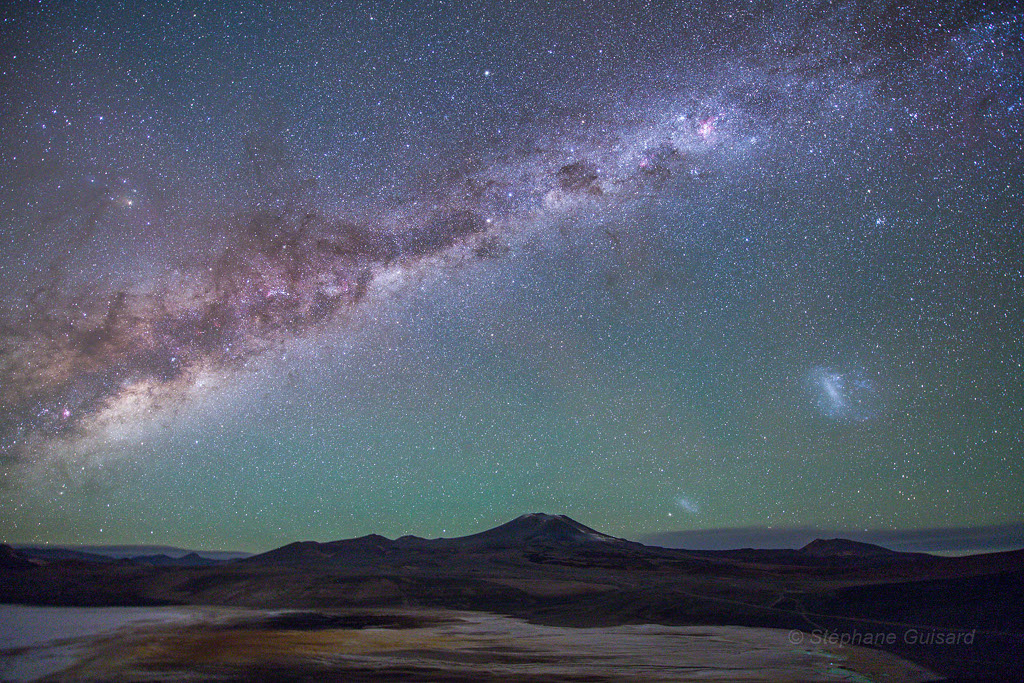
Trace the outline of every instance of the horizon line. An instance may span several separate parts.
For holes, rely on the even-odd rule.
[[[904,529],[846,529],[838,527],[803,525],[784,527],[753,526],[671,530],[632,535],[621,538],[659,547],[696,550],[736,550],[745,548],[768,549],[798,549],[817,539],[839,538],[878,545],[902,552],[958,553],[985,552],[1024,549],[1024,520],[1020,521],[957,527],[923,527]],[[107,555],[113,557],[131,557],[147,554],[188,553],[244,556],[258,554],[301,539],[295,539],[263,550],[201,549],[165,544],[114,543],[68,543],[40,541],[0,541],[16,548],[58,549]]]

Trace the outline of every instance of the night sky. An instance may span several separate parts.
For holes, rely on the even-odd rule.
[[[1024,243],[1021,145],[1024,140],[1024,15],[1010,3],[726,2],[444,2],[372,3],[8,3],[0,13],[0,540],[27,543],[151,543],[261,551],[297,539],[331,540],[365,534],[451,536],[475,532],[531,511],[558,513],[627,539],[678,531],[756,527],[905,530],[1013,524],[1024,519]]]

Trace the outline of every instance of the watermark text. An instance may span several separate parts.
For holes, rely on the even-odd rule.
[[[976,630],[965,631],[961,630],[949,631],[927,629],[910,628],[902,630],[883,630],[875,631],[863,630],[833,631],[819,628],[808,633],[796,629],[789,633],[789,641],[793,644],[823,645],[836,647],[857,646],[875,647],[882,646],[890,646],[898,644],[924,646],[973,646],[976,636]]]

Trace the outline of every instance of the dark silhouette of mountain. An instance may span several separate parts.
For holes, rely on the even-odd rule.
[[[172,557],[164,554],[137,556],[138,557],[127,558],[129,562],[159,566],[180,566],[185,567],[189,566],[193,567],[217,565],[228,560],[219,560],[203,557],[193,551],[181,557]]]
[[[336,563],[340,560],[352,565],[372,564],[389,555],[393,555],[397,548],[396,542],[379,535],[372,534],[367,536],[324,543],[309,541],[294,542],[268,552],[239,560],[239,562],[255,565],[260,564],[279,564],[295,566],[301,566]]]
[[[117,561],[117,558],[99,554],[86,552],[60,547],[46,548],[32,547],[18,548],[18,553],[25,557],[35,559],[47,561],[74,560],[85,562],[98,563],[112,563]]]
[[[37,565],[16,551],[11,546],[4,544],[0,544],[0,568],[5,569],[28,569]]]
[[[965,558],[947,558],[918,553],[902,553],[879,546],[843,539],[817,540],[800,549],[743,549],[723,551],[696,551],[649,546],[604,534],[563,515],[529,513],[494,528],[463,537],[428,539],[412,536],[404,536],[394,540],[375,534],[331,542],[299,541],[238,561],[253,566],[288,566],[314,569],[327,567],[369,571],[401,567],[427,568],[455,562],[471,562],[478,566],[509,564],[584,566],[641,569],[674,567],[691,572],[727,575],[743,574],[771,567],[792,567],[792,571],[815,568],[831,571],[861,572],[874,571],[889,578],[916,574],[926,565],[936,572],[966,571],[969,564]],[[986,567],[999,560],[981,560],[979,566]]]
[[[732,550],[713,550],[687,551],[700,556],[717,558],[763,566],[822,567],[863,571],[871,568],[898,572],[925,565],[940,566],[949,566],[950,558],[917,552],[899,552],[877,545],[839,538],[825,540],[817,539],[798,549],[775,549],[743,548]]]
[[[164,555],[173,560],[193,554],[205,559],[216,560],[230,560],[251,556],[252,553],[236,551],[204,550],[190,550],[173,546],[140,544],[136,545],[43,545],[20,544],[12,546],[18,551],[35,557],[54,559],[58,558],[69,559],[79,559],[85,561],[112,561]]]
[[[23,557],[47,562],[62,561],[74,561],[104,564],[130,562],[139,563],[156,566],[207,566],[216,564],[226,561],[204,557],[194,552],[188,553],[181,556],[173,556],[162,553],[127,557],[88,552],[60,547],[47,548],[31,547],[19,548],[16,552]]]
[[[900,553],[878,545],[839,538],[831,539],[817,539],[809,543],[799,550],[802,554],[818,557],[861,557],[898,556]]]
[[[403,565],[425,561],[436,561],[453,554],[495,555],[520,554],[525,552],[562,551],[571,552],[590,548],[608,552],[644,549],[642,545],[603,534],[563,515],[532,513],[524,515],[497,527],[469,536],[450,538],[426,539],[414,536],[406,536],[393,540],[374,534],[356,538],[323,543],[311,541],[296,542],[240,561],[252,564],[281,564],[299,566],[344,562],[353,567],[381,563]]]
[[[1024,521],[980,526],[906,529],[846,529],[807,527],[770,528],[752,527],[682,530],[656,533],[637,539],[646,544],[673,548],[711,550],[732,550],[744,548],[775,549],[797,549],[816,539],[829,538],[842,538],[874,544],[902,552],[973,554],[1011,550],[1024,548]]]
[[[448,539],[439,539],[440,544],[468,549],[509,549],[536,546],[560,546],[565,545],[578,546],[598,544],[611,544],[636,546],[640,545],[601,533],[582,524],[564,515],[555,515],[540,513],[529,513],[494,528],[473,535]]]

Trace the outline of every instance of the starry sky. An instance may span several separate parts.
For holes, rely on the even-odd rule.
[[[262,551],[296,539],[330,540],[364,534],[446,536],[473,533],[530,511],[561,513],[620,537],[756,527],[905,531],[1006,525],[1024,521],[1024,240],[1021,148],[1024,119],[1024,17],[1013,3],[855,2],[298,2],[13,2],[0,11],[0,539],[11,543],[152,544]]]

